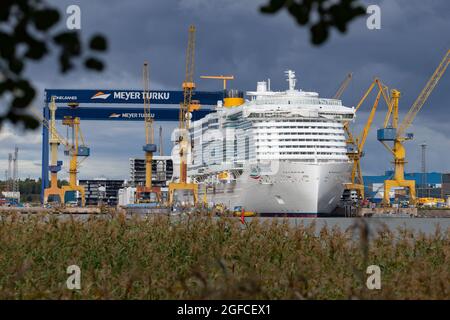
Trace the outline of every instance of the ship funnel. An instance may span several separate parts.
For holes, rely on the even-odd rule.
[[[232,89],[230,90],[225,90],[224,105],[224,107],[231,108],[229,107],[234,107],[242,105],[245,102],[243,92],[238,90]]]

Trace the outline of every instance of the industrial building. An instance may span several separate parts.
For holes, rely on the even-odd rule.
[[[20,192],[6,191],[2,191],[0,194],[0,206],[3,205],[18,205],[20,202]]]
[[[5,179],[3,189],[0,195],[0,205],[18,205],[20,202],[19,179],[19,167],[18,160],[19,148],[16,146],[13,153],[8,153],[8,167],[5,171]]]
[[[415,181],[417,193],[417,197],[421,198],[421,197],[444,198],[450,194],[450,174],[444,174],[436,172],[423,173],[405,173],[405,179]],[[383,192],[384,181],[392,177],[394,173],[393,171],[386,171],[384,175],[374,176],[364,176],[365,188],[365,193],[368,199],[374,202],[379,202],[383,199],[384,191]],[[405,190],[402,188],[397,188],[391,191],[390,196],[391,199],[397,198],[403,196]]]
[[[445,200],[446,199],[450,197],[450,173],[445,173],[447,174],[442,174],[442,196]]]
[[[115,206],[118,204],[119,196],[119,190],[128,186],[134,187],[143,185],[145,182],[145,159],[129,158],[130,168],[130,181],[122,180],[99,179],[79,180],[79,185],[85,188],[86,205],[90,205],[94,206],[99,205],[106,205]],[[152,162],[152,181],[155,186],[166,187],[173,174],[173,164],[171,156],[154,156]]]
[[[86,194],[86,205],[108,205],[113,206],[117,205],[118,197],[118,193],[119,189],[123,187],[126,181],[122,180],[96,179],[91,180],[79,180],[79,184],[85,188]]]
[[[167,186],[167,181],[172,180],[173,170],[173,162],[171,156],[153,156],[152,163],[152,184],[156,186],[165,187]],[[130,173],[129,186],[135,186],[144,185],[145,181],[145,159],[129,158],[130,166]]]

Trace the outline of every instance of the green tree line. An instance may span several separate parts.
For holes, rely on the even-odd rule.
[[[35,179],[27,178],[19,181],[19,189],[21,196],[21,202],[40,202],[41,183],[41,179]],[[7,191],[7,181],[0,181],[1,191]],[[58,186],[68,185],[68,182],[65,180],[58,180]]]

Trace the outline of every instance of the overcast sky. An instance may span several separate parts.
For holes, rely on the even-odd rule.
[[[179,90],[183,77],[188,25],[195,24],[197,28],[196,64],[195,73],[199,90],[220,90],[222,84],[217,81],[197,79],[202,74],[233,74],[236,79],[228,85],[242,90],[254,90],[258,81],[270,78],[273,90],[284,90],[287,86],[283,71],[289,69],[296,70],[299,88],[319,92],[321,96],[331,97],[347,73],[353,71],[353,80],[342,98],[344,105],[354,106],[376,75],[391,88],[401,90],[400,110],[407,111],[450,46],[450,2],[446,0],[437,1],[407,0],[363,1],[367,4],[378,4],[381,8],[381,30],[367,30],[365,17],[351,23],[346,34],[333,32],[325,45],[316,48],[310,44],[307,30],[298,26],[286,12],[268,16],[259,13],[259,7],[268,1],[200,0],[166,1],[146,0],[71,1],[53,0],[48,2],[60,8],[63,14],[69,4],[78,4],[82,10],[81,32],[84,39],[97,32],[103,33],[109,40],[109,51],[103,56],[108,68],[101,74],[80,69],[65,76],[60,75],[55,54],[39,64],[28,65],[26,72],[40,93],[33,106],[40,111],[42,105],[44,88],[121,88],[142,89],[141,73],[143,60],[150,61],[151,89]],[[114,178],[127,178],[129,174],[128,157],[141,157],[144,138],[143,122],[89,122],[85,121],[81,125],[86,139],[91,148],[91,157],[84,161],[79,178],[109,177]],[[450,172],[450,127],[449,96],[450,72],[446,72],[409,130],[415,133],[415,139],[407,143],[407,171],[420,171],[420,144],[426,142],[428,146],[427,163],[429,171]],[[21,159],[19,167],[21,177],[40,177],[41,155],[41,131],[25,132],[6,124],[0,133],[0,166],[2,176],[6,170],[8,153],[13,151],[14,145],[19,146]],[[366,146],[366,156],[361,164],[365,174],[380,174],[392,167],[390,155],[376,139],[376,130],[381,124],[386,108],[381,105]],[[354,132],[359,133],[370,109],[368,102],[362,107],[354,126]],[[175,123],[160,123],[164,129],[164,136],[168,140]],[[66,166],[60,176],[67,176],[67,158],[63,158]],[[171,146],[167,140],[165,149],[169,150]],[[64,19],[59,28],[65,28]]]

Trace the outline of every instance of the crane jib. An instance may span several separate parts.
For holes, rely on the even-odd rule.
[[[402,137],[406,130],[412,123],[417,114],[423,106],[429,96],[435,87],[446,70],[450,61],[450,50],[448,50],[446,54],[427,83],[426,85],[417,98],[403,120],[399,127],[397,134],[398,137]]]

